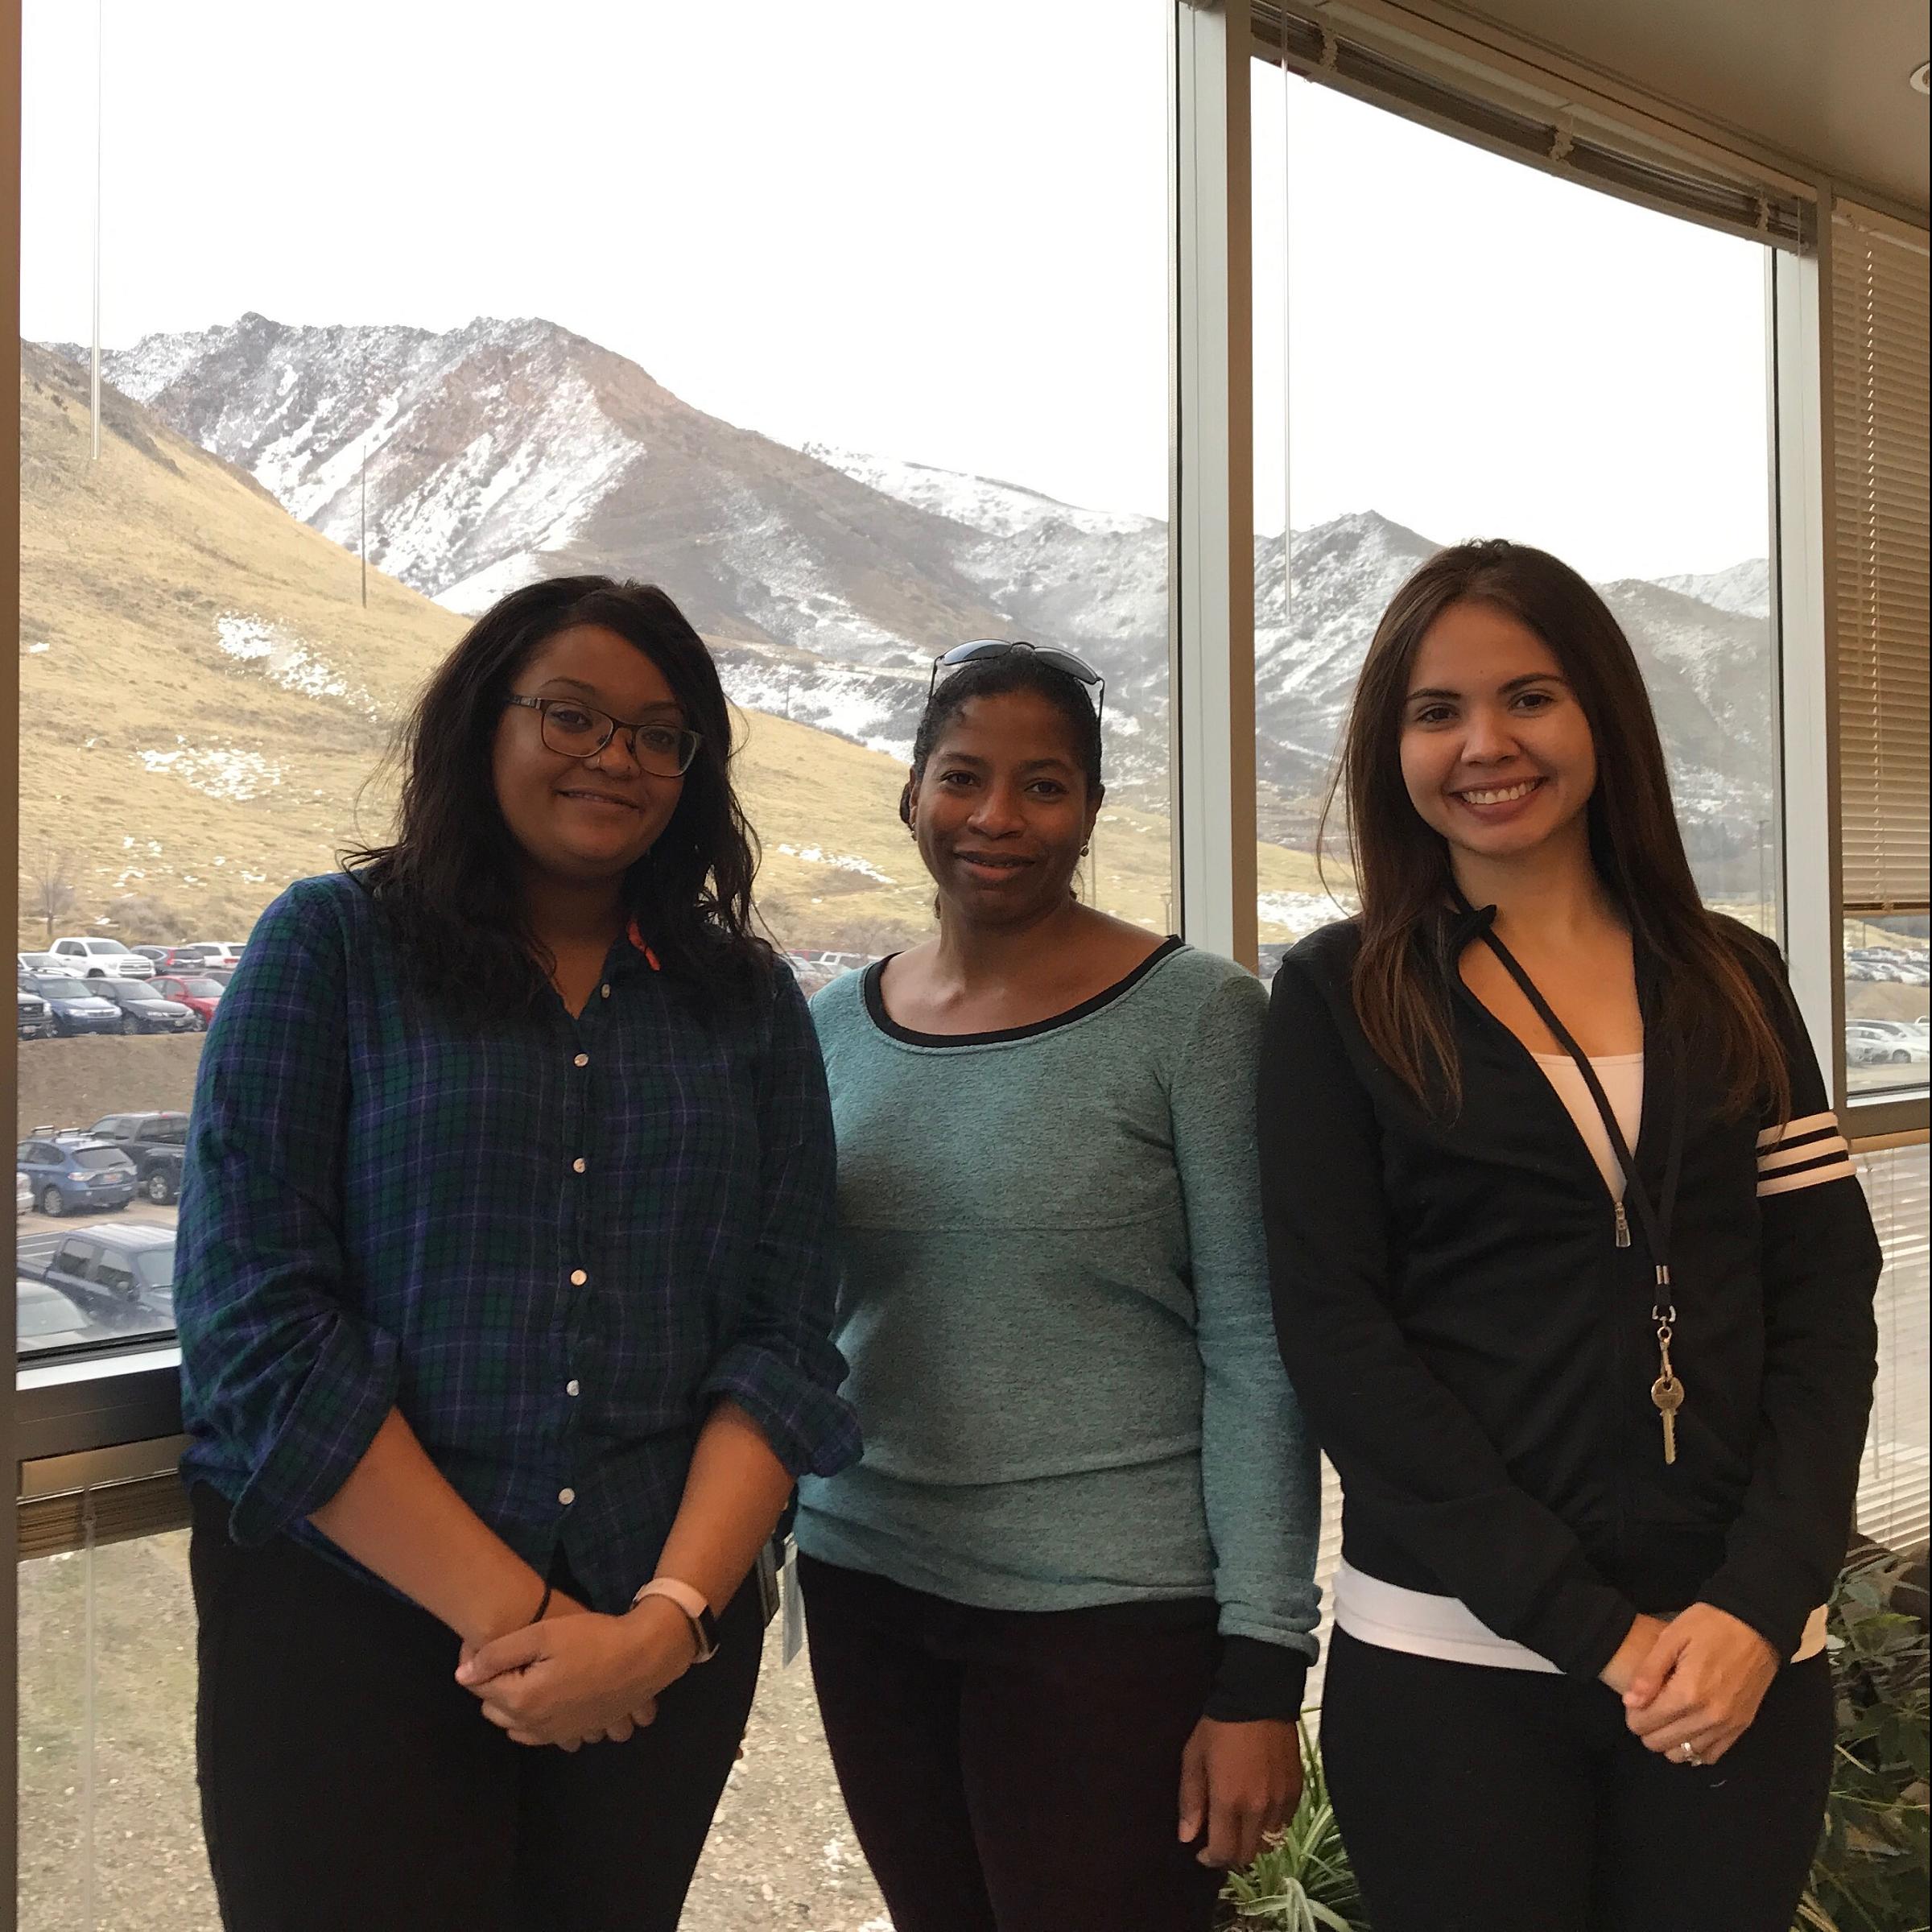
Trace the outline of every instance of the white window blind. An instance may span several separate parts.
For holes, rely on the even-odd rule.
[[[1928,903],[1928,444],[1929,261],[1926,237],[1842,202],[1834,212],[1831,268],[1835,460],[1838,710],[1843,906],[1847,913],[1923,910]]]

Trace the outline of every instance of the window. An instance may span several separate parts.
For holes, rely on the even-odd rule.
[[[23,1560],[18,1570],[20,1641],[19,1924],[27,1932],[64,1932],[66,1927],[151,1926],[172,1932],[213,1932],[219,1922],[202,1843],[193,1766],[196,1626],[188,1571],[188,1534],[177,1529],[109,1541],[115,1488],[56,1499],[81,1527],[76,1547]],[[782,1667],[774,1624],[743,1760],[723,1799],[685,1910],[687,1932],[742,1932],[750,1925],[884,1925],[883,1909],[847,1821],[818,1727],[808,1671]]]
[[[737,773],[764,852],[759,908],[807,990],[924,935],[932,896],[895,811],[931,659],[968,638],[1011,636],[1071,647],[1105,675],[1108,795],[1082,892],[1150,929],[1172,927],[1167,771],[1167,5],[1130,0],[1100,35],[1077,0],[993,0],[969,19],[867,0],[837,8],[638,9],[595,0],[465,36],[374,0],[266,12],[221,0],[188,26],[110,0],[104,13],[99,456],[90,398],[94,163],[95,9],[30,7],[23,38],[21,743],[23,939],[133,977],[208,1021],[258,914],[289,883],[383,833],[394,799],[379,763],[397,721],[473,617],[510,588],[543,576],[593,570],[661,582],[710,642],[743,729]],[[734,1780],[687,1923],[716,1932],[786,1908],[879,1914],[816,1739],[806,1673],[773,1668],[741,1778]],[[118,1038],[130,1010],[94,1011],[67,980],[55,1038],[22,1043],[24,1118],[63,1129],[190,1106],[200,1033]],[[169,1604],[168,1725],[144,1740],[142,1788],[168,1794],[105,1888],[182,1884],[142,1910],[172,1926],[209,1919],[193,1818],[178,1554],[159,1538],[126,1591],[130,1624]],[[171,1269],[132,1245],[114,1253],[115,1279],[61,1286],[94,1353],[151,1342],[167,1328]],[[477,117],[517,121],[523,99],[574,100],[592,70],[652,76],[650,115],[578,116],[565,145],[477,142]],[[272,101],[279,126],[331,129],[328,190],[292,201],[287,169],[237,167],[230,102]],[[75,1780],[72,1678],[24,1691],[50,1739],[23,1814],[59,1818]],[[84,1212],[126,1232],[173,1227],[173,1192],[134,1130],[135,1199]],[[80,1871],[63,1824],[32,1880],[43,1923],[76,1916]],[[39,1195],[20,1240],[43,1266],[61,1233]],[[774,1870],[774,1842],[825,1848]],[[72,1591],[72,1563],[27,1584]]]
[[[1932,1215],[1932,1178],[1925,1142],[1861,1154],[1857,1162],[1884,1249],[1886,1263],[1876,1298],[1880,1356],[1872,1419],[1860,1480],[1856,1520],[1860,1534],[1896,1550],[1923,1542],[1928,1534],[1928,1502],[1932,1489],[1932,1390],[1928,1388],[1929,1303],[1932,1303],[1932,1260],[1928,1253]]]
[[[392,799],[378,766],[395,724],[471,618],[510,588],[543,575],[593,569],[662,582],[710,640],[743,726],[737,774],[763,848],[758,906],[807,990],[927,932],[932,894],[896,813],[931,658],[968,637],[1025,636],[1086,655],[1106,676],[1108,795],[1081,890],[1102,907],[1160,931],[1173,925],[1167,794],[1166,6],[1141,0],[1103,37],[1075,0],[984,10],[968,30],[865,0],[831,23],[764,0],[747,16],[588,6],[564,10],[538,39],[448,40],[363,0],[318,31],[299,9],[269,31],[171,32],[139,9],[110,5],[104,18],[101,452],[94,459],[89,383],[93,268],[72,217],[76,182],[93,187],[95,131],[71,113],[70,76],[95,67],[94,16],[45,5],[29,14],[24,59],[21,827],[29,932],[114,971],[136,944],[162,955],[143,989],[212,1018],[223,984],[200,970],[287,884],[383,832]],[[547,161],[467,138],[475,103],[514,86],[569,89],[588,64],[689,76],[646,127],[597,122]],[[295,225],[274,171],[237,170],[218,114],[163,111],[168,73],[185,99],[267,98],[343,130],[341,175]],[[88,1104],[189,1104],[198,1038],[101,1042]],[[167,1032],[151,1004],[56,1013],[61,1038],[23,1043],[29,1106],[65,1125],[80,1112],[68,1033]],[[756,123],[786,169],[688,166],[723,122]],[[448,232],[427,249],[418,219],[370,224],[377,206],[437,209]],[[441,73],[436,109],[402,76]],[[372,72],[360,51],[379,30],[391,54]],[[1034,137],[989,139],[993,110]]]
[[[1339,913],[1312,859],[1332,752],[1373,629],[1395,588],[1435,548],[1471,537],[1503,535],[1554,551],[1596,584],[1631,639],[1651,689],[1691,865],[1707,903],[1765,931],[1779,931],[1780,857],[1776,673],[1769,568],[1765,248],[1558,180],[1273,67],[1253,68],[1257,763],[1267,858],[1259,884],[1263,960]],[[1329,861],[1327,884],[1347,904],[1347,865]]]
[[[1928,353],[1932,336],[1926,237],[1850,204],[1839,203],[1831,229],[1832,412],[1835,471],[1836,652],[1842,872],[1846,1086],[1854,1096],[1927,1085],[1928,1073]]]

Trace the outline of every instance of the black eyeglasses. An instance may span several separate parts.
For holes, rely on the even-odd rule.
[[[966,642],[951,648],[935,660],[929,688],[929,703],[941,674],[967,664],[1020,651],[1030,653],[1038,661],[1075,679],[1088,688],[1094,701],[1097,720],[1104,713],[1105,683],[1099,672],[1077,655],[1055,647],[1038,646],[1030,642],[1017,640],[980,639]]]
[[[632,756],[646,774],[663,777],[682,776],[692,763],[702,741],[700,734],[680,727],[655,724],[629,724],[575,698],[541,698],[510,694],[505,704],[535,710],[539,713],[542,742],[555,753],[578,760],[587,760],[601,753],[620,729],[627,733]]]

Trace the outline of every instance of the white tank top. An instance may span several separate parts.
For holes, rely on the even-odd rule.
[[[1357,1640],[1412,1654],[1474,1665],[1558,1674],[1558,1666],[1525,1646],[1492,1632],[1458,1598],[1403,1588],[1353,1570],[1344,1560],[1333,1579],[1334,1622]],[[1579,1069],[1567,1054],[1537,1054],[1534,1057],[1563,1100],[1614,1199],[1622,1199],[1626,1182],[1608,1134]],[[1644,1055],[1592,1056],[1590,1061],[1628,1147],[1635,1150],[1641,1125]],[[1822,1605],[1811,1614],[1792,1662],[1801,1661],[1824,1649],[1827,1612]]]

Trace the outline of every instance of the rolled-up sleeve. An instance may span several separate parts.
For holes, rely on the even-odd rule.
[[[341,1161],[348,1090],[344,940],[337,913],[326,895],[299,884],[264,913],[211,1026],[198,1071],[179,1215],[175,1310],[181,1348],[184,1418],[202,1454],[190,1463],[233,1472],[231,1532],[239,1543],[258,1544],[307,1517],[334,1496],[357,1463],[398,1397],[397,1344],[351,1307],[344,1292]]]
[[[754,1421],[782,1463],[794,1475],[832,1476],[859,1458],[860,1435],[856,1414],[837,1393],[848,1366],[831,1339],[837,1288],[835,1139],[822,1055],[805,1001],[789,969],[777,967],[768,1030],[758,1060],[754,1093],[761,1156],[760,1230],[749,1289],[735,1333],[704,1380],[704,1393],[733,1401]]]

